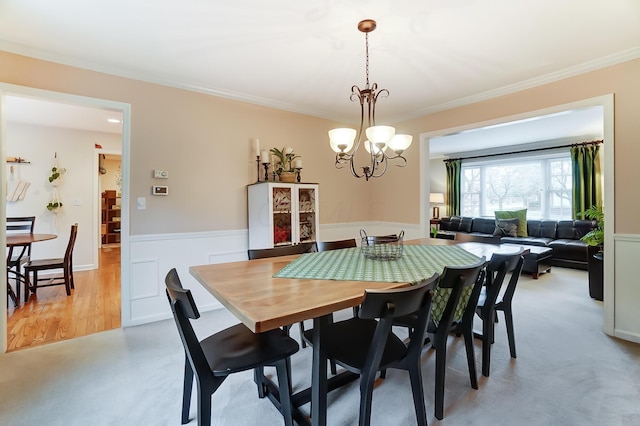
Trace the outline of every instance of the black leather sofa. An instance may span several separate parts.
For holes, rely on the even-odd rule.
[[[595,227],[597,223],[593,220],[527,220],[527,237],[501,237],[501,242],[506,243],[522,244],[552,248],[551,265],[584,270],[588,270],[588,245],[579,239]],[[490,237],[497,226],[494,218],[480,218],[453,216],[440,218],[440,231],[445,231],[437,234],[438,238],[453,238],[455,232],[463,232]]]

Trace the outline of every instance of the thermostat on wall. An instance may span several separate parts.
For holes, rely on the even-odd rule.
[[[168,186],[153,186],[152,189],[152,194],[155,195],[168,195]]]

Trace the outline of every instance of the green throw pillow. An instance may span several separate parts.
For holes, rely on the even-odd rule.
[[[527,209],[520,209],[522,210],[508,211],[495,211],[495,215],[496,221],[500,219],[508,219],[517,218],[518,222],[517,237],[524,237],[528,236],[527,230],[527,226],[526,217]]]

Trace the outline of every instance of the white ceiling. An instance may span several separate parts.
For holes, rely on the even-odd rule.
[[[328,0],[311,2],[240,0],[231,2],[196,0],[112,0],[107,3],[95,0],[60,0],[53,2],[38,0],[0,0],[0,49],[57,62],[198,91],[350,123],[359,120],[358,106],[349,100],[351,85],[365,86],[364,35],[357,30],[357,22],[368,17],[378,21],[378,29],[370,34],[370,81],[390,90],[390,96],[379,101],[376,117],[379,124],[396,121],[522,89],[640,56],[640,0],[539,0],[533,3],[508,0]]]

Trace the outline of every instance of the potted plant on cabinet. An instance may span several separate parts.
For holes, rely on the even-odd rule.
[[[274,171],[278,174],[280,182],[295,182],[296,176],[296,168],[293,160],[301,157],[294,153],[291,147],[286,146],[281,149],[273,148],[269,151],[278,158],[278,162],[274,166]]]

